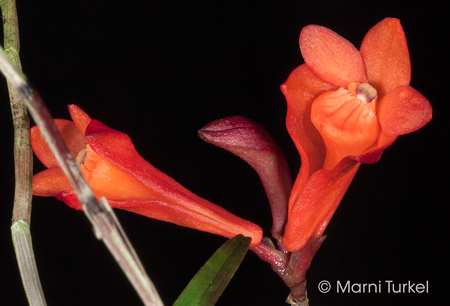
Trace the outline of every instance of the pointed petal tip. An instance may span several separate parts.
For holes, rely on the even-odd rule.
[[[280,87],[280,89],[285,96],[286,96],[287,92],[286,83],[283,83]]]
[[[91,121],[91,118],[80,108],[74,104],[69,104],[68,107],[71,117],[74,123],[79,130],[82,134],[84,136],[87,127]]]
[[[380,23],[384,23],[393,25],[394,26],[398,27],[400,26],[401,28],[401,24],[400,19],[393,17],[387,17],[383,19]]]
[[[65,191],[61,192],[54,196],[57,198],[57,199],[63,202],[70,207],[77,210],[83,210],[81,202],[79,201],[75,191],[73,190],[71,191]]]
[[[273,151],[276,146],[275,141],[267,132],[262,125],[251,119],[243,116],[233,116],[213,121],[198,131],[198,134],[201,139],[207,142],[223,148],[230,151],[234,150],[231,148],[242,149],[248,149],[260,151]]]
[[[199,132],[214,131],[221,131],[228,130],[236,128],[240,128],[251,127],[253,126],[254,121],[246,117],[237,115],[238,116],[232,116],[217,120],[214,121],[208,124],[199,130]]]

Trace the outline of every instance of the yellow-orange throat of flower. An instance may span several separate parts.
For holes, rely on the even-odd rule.
[[[98,155],[87,144],[86,149],[81,150],[78,154],[76,159],[80,167],[83,174],[94,193],[98,198],[103,196],[110,200],[119,201],[142,199],[157,199],[162,200],[162,197],[143,185],[134,177],[128,172]]]
[[[359,155],[365,152],[377,139],[379,132],[379,123],[375,112],[377,99],[377,92],[369,83],[350,83],[347,89],[341,88],[335,91],[326,92],[315,99],[312,105],[311,114],[311,121],[321,135],[324,141],[326,149],[326,156],[323,168],[327,170],[333,170],[340,160],[350,155]]]

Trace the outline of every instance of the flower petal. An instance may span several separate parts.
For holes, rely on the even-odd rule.
[[[86,158],[80,167],[83,174],[86,180],[97,198],[104,197],[110,200],[114,200],[118,201],[138,199],[147,199],[160,200],[164,198],[149,189],[125,170],[101,157],[97,154],[88,146],[87,151]]]
[[[319,78],[324,81],[339,87],[347,87],[349,83],[353,82],[366,83],[367,79],[364,62],[358,50],[350,42],[331,30],[325,27],[314,25],[310,25],[303,28],[299,41],[301,52],[306,63],[313,73]]]
[[[62,201],[68,205],[70,207],[77,210],[82,210],[83,208],[81,203],[78,199],[76,192],[74,190],[70,191],[65,191],[61,192],[54,196],[59,200]],[[99,199],[100,198],[97,198],[97,202]]]
[[[311,111],[311,120],[321,135],[324,140],[327,151],[323,168],[327,170],[331,170],[344,158],[351,155],[359,155],[363,153],[374,144],[379,133],[379,125],[378,120],[372,109],[371,104],[375,104],[375,100],[369,104],[363,102],[355,96],[350,94],[346,89],[341,88],[336,91],[329,91],[321,95],[314,100]]]
[[[33,190],[33,195],[40,196],[55,196],[63,191],[69,191],[73,189],[69,181],[63,172],[61,168],[51,168],[43,171],[34,175],[32,184]]]
[[[227,227],[206,215],[200,215],[185,207],[162,201],[145,199],[140,200],[118,201],[107,200],[112,208],[121,209],[142,215],[151,218],[156,219],[199,230],[219,235],[230,238],[234,237],[236,232],[242,232],[243,236],[252,237],[252,245],[258,244],[261,238],[254,237],[253,232],[245,230],[238,226],[234,227]],[[78,210],[82,210],[82,206],[77,197],[74,191],[59,193],[56,197],[71,207]]]
[[[77,106],[73,104],[68,106],[69,111],[72,119],[74,123],[83,136],[85,135],[85,131],[91,120],[91,118],[83,111]]]
[[[214,233],[228,233],[224,236],[231,238],[239,233],[252,238],[252,245],[258,244],[262,238],[262,232],[261,228],[250,222],[237,217],[219,206],[201,198],[188,190],[144,160],[135,150],[131,141],[126,134],[111,129],[96,120],[92,120],[86,130],[86,139],[93,151],[110,162],[125,170],[132,175],[146,187],[162,197],[165,201],[144,200],[132,203],[150,203],[148,209],[143,205],[134,205],[136,212],[147,215],[158,213],[153,211],[155,203],[166,203],[159,206],[171,211],[180,211],[185,218],[185,226],[207,231],[211,228],[215,227]],[[170,217],[175,224],[182,217],[175,215]],[[117,201],[117,207],[124,206],[127,202]],[[164,210],[160,213],[164,214]]]
[[[311,121],[311,107],[312,103],[316,97],[325,92],[338,88],[317,78],[311,71],[305,63],[295,69],[290,75],[286,82],[280,87],[286,98],[288,105],[286,123],[288,131],[296,146],[301,156],[302,165],[298,176],[294,184],[289,203],[289,211],[303,187],[308,179],[313,173],[322,168],[324,162],[326,151],[322,137],[314,126]]]
[[[187,207],[161,201],[149,200],[132,200],[134,201],[120,202],[116,202],[112,201],[111,206],[139,214],[147,217],[152,218],[203,231],[223,236],[229,238],[235,237],[236,233],[240,233],[245,236],[253,238],[251,245],[256,245],[262,240],[262,233],[256,235],[254,231],[236,224],[234,226],[227,220],[219,220],[208,215],[199,214]],[[227,225],[225,227],[223,221],[225,221]]]
[[[322,169],[313,174],[297,199],[289,215],[286,230],[283,239],[283,244],[287,251],[294,252],[302,249],[309,240],[322,235],[331,218],[338,206],[360,165],[361,164],[349,158],[345,158],[336,167],[333,171],[329,171]]]
[[[287,217],[287,210],[289,197],[292,186],[292,181],[288,165],[284,155],[281,149],[277,143],[268,133],[263,126],[252,120],[241,116],[233,116],[212,122],[198,131],[199,135],[204,141],[211,143],[228,151],[238,156],[247,162],[258,174],[261,180],[270,203],[273,219],[272,236],[281,241]]]
[[[402,28],[399,20],[394,18],[385,18],[371,29],[366,35],[362,43],[360,50],[365,62],[367,76],[371,85],[376,88],[380,97],[385,95],[399,86],[404,85],[409,85],[411,74],[410,58],[405,35]]]
[[[385,96],[379,101],[377,113],[382,130],[389,136],[394,136],[401,135],[415,131],[422,127],[432,119],[432,109],[430,103],[423,95],[413,88],[409,86],[400,86]]]
[[[72,121],[61,119],[54,119],[54,122],[61,133],[63,138],[71,153],[76,157],[79,151],[85,148],[87,143],[83,136]],[[41,162],[48,168],[59,167],[59,165],[37,126],[31,128],[31,137],[32,147],[34,152]]]

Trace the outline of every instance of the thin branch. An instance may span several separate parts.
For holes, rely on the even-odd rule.
[[[15,194],[13,216],[13,223],[18,220],[24,220],[29,226],[30,222],[32,191],[31,187],[32,167],[32,152],[30,138],[30,121],[27,112],[26,107],[19,94],[8,81],[8,87],[11,107],[14,127],[14,141],[15,175]],[[19,55],[20,46],[19,39],[19,33],[17,13],[15,4],[15,0],[1,0],[0,5],[1,3],[4,32],[4,45],[5,51],[12,62],[21,70],[21,65]]]
[[[15,174],[15,189],[12,222],[11,230],[13,243],[20,272],[24,288],[30,305],[37,306],[45,306],[46,302],[42,289],[37,268],[33,251],[31,235],[29,228],[30,224],[32,201],[32,151],[30,137],[30,122],[25,105],[19,94],[14,88],[10,82],[7,82],[11,106],[14,129],[14,152]],[[4,36],[4,45],[6,53],[11,61],[21,70],[21,64],[19,56],[20,47],[18,21],[15,0],[2,0],[0,2],[2,13]]]

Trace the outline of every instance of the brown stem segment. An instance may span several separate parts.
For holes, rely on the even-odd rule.
[[[281,278],[289,288],[292,291],[286,301],[289,304],[295,306],[308,306],[309,304],[307,296],[306,283],[306,272],[310,266],[312,259],[327,236],[320,236],[309,240],[307,244],[299,251],[292,253],[286,252],[280,242],[278,246],[279,250],[276,249],[272,242],[268,238],[264,237],[259,245],[250,248],[259,258],[270,264],[272,268]]]
[[[15,173],[15,189],[12,222],[11,230],[13,243],[20,272],[24,289],[30,305],[35,306],[45,306],[46,302],[42,289],[35,260],[29,228],[30,224],[32,201],[32,150],[30,136],[30,122],[24,102],[19,94],[8,80],[7,82],[13,121],[14,131],[14,151]],[[20,45],[19,36],[18,20],[15,0],[0,0],[3,22],[5,55],[21,72],[21,64],[19,56]]]
[[[12,222],[22,220],[30,225],[32,191],[32,151],[30,137],[30,122],[24,102],[19,94],[8,80],[8,88],[12,113],[14,129],[14,149],[15,171],[15,192]],[[21,65],[19,55],[20,47],[18,21],[15,0],[1,0],[0,5],[1,5],[2,13],[4,36],[4,48],[11,61],[21,70]]]

